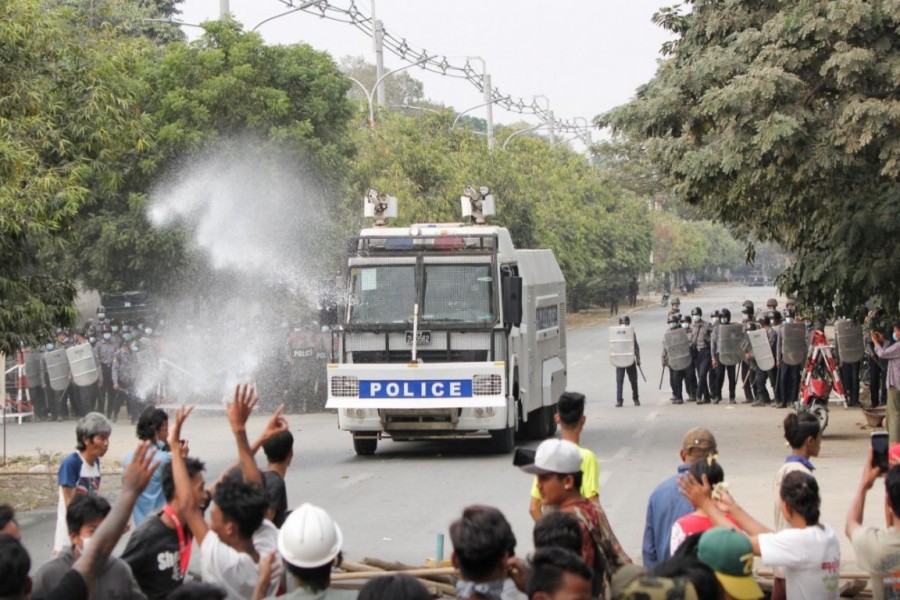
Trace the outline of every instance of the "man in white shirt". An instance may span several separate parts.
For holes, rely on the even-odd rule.
[[[172,456],[172,467],[176,490],[175,503],[182,519],[187,523],[201,550],[201,572],[204,581],[219,585],[226,590],[229,599],[240,600],[252,597],[257,584],[260,559],[275,552],[275,558],[266,595],[274,595],[280,584],[283,566],[277,553],[278,531],[271,522],[263,518],[269,505],[262,485],[262,477],[252,455],[246,433],[246,423],[258,399],[254,388],[240,384],[235,391],[234,401],[227,406],[227,414],[238,448],[244,482],[224,480],[217,485],[213,497],[210,522],[206,522],[196,503],[191,482],[183,457],[176,451]],[[174,426],[170,427],[169,444],[176,447],[180,442],[182,424],[193,408],[182,407],[177,411]]]
[[[862,525],[866,494],[872,487],[876,479],[883,474],[879,467],[872,465],[872,456],[871,451],[866,461],[859,487],[847,515],[845,533],[851,541],[857,557],[857,564],[870,575],[873,595],[876,600],[900,600],[900,531],[892,526],[885,528],[866,527]],[[895,465],[888,471],[885,483],[886,492],[885,497],[886,508],[893,516],[895,524],[900,517],[900,465]]]

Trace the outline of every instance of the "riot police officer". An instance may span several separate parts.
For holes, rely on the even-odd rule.
[[[683,386],[685,374],[691,368],[678,370],[670,368],[669,366],[665,335],[662,346],[662,364],[663,368],[669,367],[670,384],[672,395],[671,401],[675,404],[680,405],[684,403],[683,394]],[[669,330],[674,330],[681,327],[682,316],[676,313],[669,316],[667,322]]]
[[[713,380],[712,399],[714,403],[718,404],[722,399],[722,392],[727,374],[729,386],[729,403],[733,404],[736,403],[736,365],[725,365],[720,362],[719,351],[720,329],[722,325],[730,325],[731,313],[728,308],[723,308],[718,311],[718,322],[713,327],[710,344],[712,360],[712,376]]]
[[[115,392],[113,388],[112,368],[115,355],[118,349],[113,339],[111,326],[104,324],[101,330],[101,338],[95,346],[94,351],[95,357],[100,368],[99,387],[100,385],[100,396],[98,402],[98,411],[103,412],[109,417],[111,416],[112,399]]]
[[[668,313],[668,317],[672,317],[673,315],[677,315],[681,318],[680,309],[680,299],[677,297],[672,297],[670,301],[670,309]]]
[[[695,396],[698,404],[708,404],[712,401],[708,381],[711,359],[710,343],[711,329],[710,324],[702,319],[702,311],[701,307],[694,307],[691,312],[690,340],[697,385]]]
[[[685,387],[688,395],[687,402],[696,402],[698,385],[696,367],[692,361],[692,366],[686,369],[684,375]],[[692,315],[683,315],[681,324],[682,328],[686,330],[690,341],[691,333]],[[693,357],[693,344],[691,350]]]
[[[839,368],[840,377],[842,382],[848,407],[860,407],[859,397],[860,391],[860,370],[861,360],[853,361],[848,362],[841,351],[840,339],[836,330],[834,338],[835,359]]]
[[[743,403],[753,403],[756,399],[754,391],[755,371],[754,366],[755,362],[750,360],[750,343],[746,333],[758,329],[758,325],[754,316],[754,306],[751,300],[745,300],[743,304],[742,313],[743,315],[742,324],[744,328],[745,335],[742,342],[742,347],[744,350],[744,360],[741,361],[741,383],[744,395],[744,399]]]
[[[777,335],[775,359],[778,370],[778,395],[780,403],[789,404],[796,402],[799,396],[802,364],[792,365],[785,363],[783,359],[784,349],[784,327],[782,326]],[[787,302],[788,306],[784,313],[784,324],[793,322],[796,316],[795,309],[791,306],[793,299],[789,298]]]
[[[632,398],[635,406],[640,406],[638,390],[637,372],[637,368],[640,364],[640,352],[635,333],[634,346],[634,354],[635,362],[627,367],[616,367],[616,386],[617,384],[616,406],[619,407],[623,406],[623,387],[625,374],[627,373],[632,391]],[[630,325],[630,317],[626,315],[619,319],[619,324],[627,326]]]

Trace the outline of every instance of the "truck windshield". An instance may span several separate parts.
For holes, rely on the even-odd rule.
[[[416,301],[415,265],[391,265],[353,268],[351,272],[351,280],[352,300],[349,321],[355,324],[395,324],[411,322],[413,307]]]
[[[494,320],[492,297],[494,285],[490,264],[455,264],[447,265],[425,264],[425,285],[423,306],[421,312],[421,320],[427,322],[441,322],[488,323]]]

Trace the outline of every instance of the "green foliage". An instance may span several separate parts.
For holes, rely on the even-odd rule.
[[[101,199],[111,197],[122,186],[123,175],[139,158],[149,143],[145,135],[147,120],[136,104],[141,87],[128,77],[142,54],[142,42],[133,38],[121,43],[106,27],[98,32],[82,15],[70,9],[49,9],[40,0],[11,0],[0,4],[0,90],[0,131],[0,247],[3,258],[0,267],[0,351],[13,352],[20,337],[30,344],[73,318],[75,286],[52,257],[63,255],[78,214]]]
[[[174,43],[164,48],[156,61],[147,61],[140,75],[148,90],[143,105],[152,121],[155,143],[152,153],[145,154],[128,176],[128,193],[114,197],[79,222],[78,270],[90,287],[111,291],[141,287],[164,293],[175,282],[194,275],[202,265],[187,255],[184,234],[177,229],[158,230],[151,227],[146,218],[147,192],[175,170],[195,160],[211,147],[247,156],[260,155],[260,144],[272,143],[302,166],[314,162],[337,186],[352,150],[347,129],[353,108],[345,96],[350,84],[327,54],[313,50],[309,45],[266,46],[258,34],[242,32],[241,25],[230,20],[205,23],[206,35],[191,43]]]
[[[873,296],[894,307],[900,297],[900,247],[894,244],[900,225],[900,102],[900,4],[895,0],[803,0],[788,3],[776,2],[694,0],[689,13],[667,8],[658,15],[656,21],[679,37],[663,49],[670,55],[633,101],[597,119],[599,125],[608,125],[640,144],[660,171],[674,182],[674,193],[682,200],[734,228],[741,237],[776,242],[795,255],[797,260],[779,279],[779,287],[809,306],[833,306],[844,314]]]
[[[356,136],[359,152],[349,183],[347,214],[358,214],[362,196],[369,186],[401,198],[399,223],[459,222],[459,198],[465,185],[488,185],[498,198],[498,215],[490,221],[509,228],[517,247],[530,248],[544,247],[553,249],[566,276],[573,309],[623,293],[632,278],[650,269],[651,231],[645,204],[607,183],[580,156],[535,137],[520,137],[504,151],[488,152],[483,137],[459,129],[449,132],[453,113],[409,115],[386,113],[373,129],[360,130]],[[499,129],[497,139],[503,139],[512,132]],[[358,216],[352,226],[360,225]]]

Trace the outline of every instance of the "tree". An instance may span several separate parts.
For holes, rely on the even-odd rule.
[[[306,45],[266,46],[259,34],[243,32],[240,24],[229,20],[205,23],[206,34],[191,43],[176,42],[161,49],[157,60],[146,62],[140,75],[147,88],[142,107],[152,121],[154,149],[127,171],[127,186],[116,195],[84,212],[78,222],[77,270],[91,288],[113,291],[143,287],[165,294],[174,283],[195,277],[204,264],[187,251],[185,232],[178,228],[156,229],[147,220],[148,192],[171,176],[185,176],[181,169],[209,153],[262,157],[277,149],[282,157],[295,161],[297,170],[306,169],[323,174],[334,189],[339,189],[346,162],[353,150],[347,130],[353,108],[345,97],[350,84],[329,56]],[[259,164],[259,172],[265,172],[267,165]]]
[[[553,148],[544,138],[521,136],[505,151],[488,152],[484,138],[462,129],[448,130],[454,115],[448,112],[440,114],[424,113],[416,115],[386,113],[375,129],[359,130],[356,141],[359,151],[349,183],[347,213],[356,217],[348,222],[350,227],[359,226],[361,198],[367,188],[374,187],[401,199],[398,223],[429,222],[456,222],[460,220],[458,199],[466,184],[490,186],[498,201],[498,215],[490,220],[508,228],[518,248],[552,248],[566,277],[571,311],[604,299],[650,268],[651,231],[645,204],[602,180],[599,173],[588,165],[584,158],[564,148]],[[500,128],[498,137],[511,133]]]
[[[874,296],[893,308],[900,297],[900,248],[894,242],[900,226],[900,101],[898,81],[900,70],[900,6],[896,0],[802,0],[795,2],[694,0],[688,13],[666,8],[655,20],[678,37],[663,48],[667,56],[653,79],[639,89],[635,100],[596,119],[640,143],[674,186],[675,195],[734,228],[740,236],[778,242],[797,259],[779,278],[779,287],[809,306],[835,307],[845,313]]]
[[[0,276],[0,350],[10,353],[17,349],[20,339],[32,344],[53,333],[54,328],[73,321],[74,278],[47,258],[63,253],[71,239],[77,215],[99,195],[111,195],[121,186],[123,173],[138,160],[148,146],[146,117],[136,105],[140,87],[129,76],[145,49],[144,41],[132,38],[123,43],[108,32],[98,33],[79,13],[67,7],[54,8],[39,0],[10,0],[0,4],[0,37],[3,41],[0,80],[3,135],[0,139]]]

